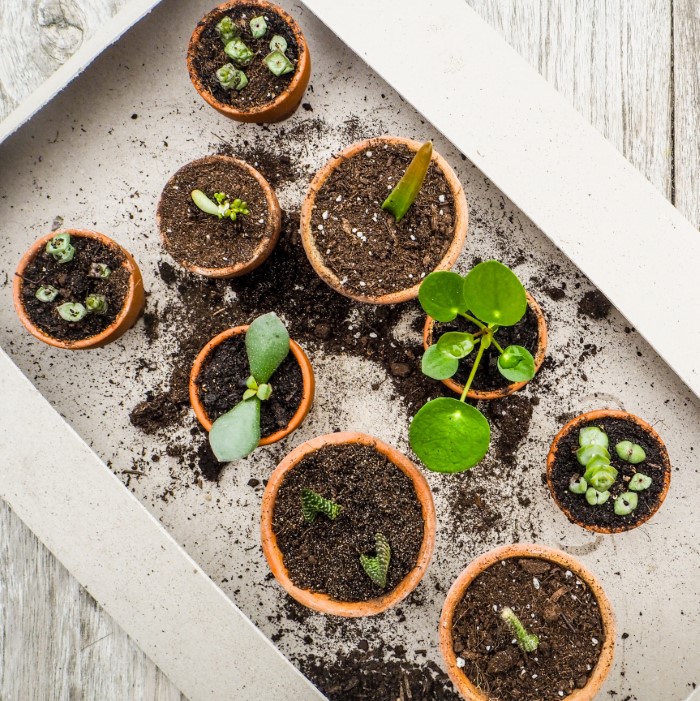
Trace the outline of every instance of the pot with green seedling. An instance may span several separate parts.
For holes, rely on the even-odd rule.
[[[491,399],[505,395],[520,388],[533,378],[544,359],[547,342],[546,324],[540,309],[532,297],[528,295],[515,273],[499,262],[491,260],[479,263],[464,277],[450,270],[431,273],[420,286],[419,300],[428,317],[425,339],[426,351],[422,359],[422,371],[427,377],[442,381],[459,394],[459,398],[442,397],[429,401],[419,409],[412,421],[409,432],[411,448],[430,470],[452,473],[470,469],[483,459],[489,449],[490,429],[487,419],[477,408],[467,403],[467,398]],[[503,380],[501,389],[485,391],[494,383],[493,376]],[[473,390],[479,381],[483,389]],[[478,378],[487,376],[486,384]]]
[[[587,413],[573,419],[562,428],[552,443],[547,460],[547,479],[551,494],[569,520],[591,531],[603,533],[616,533],[637,527],[652,517],[663,503],[670,485],[671,467],[669,456],[662,439],[652,427],[641,419],[623,411],[602,410]]]
[[[56,347],[74,350],[100,347],[117,339],[133,326],[143,312],[145,301],[142,276],[135,261],[129,252],[110,238],[97,232],[79,229],[67,229],[49,233],[34,243],[21,260],[15,274],[13,293],[16,311],[25,328],[39,340]]]
[[[269,256],[279,240],[282,220],[281,210],[275,193],[264,177],[254,168],[244,161],[230,156],[217,155],[202,158],[186,164],[170,177],[163,190],[157,208],[157,223],[164,246],[173,258],[191,272],[209,277],[224,278],[236,277],[247,274],[262,264]]]
[[[309,81],[311,66],[308,46],[299,27],[293,18],[280,7],[262,0],[235,0],[220,5],[208,13],[198,24],[191,38],[187,55],[188,69],[193,85],[204,100],[222,114],[237,121],[258,123],[279,121],[287,118],[297,109]]]
[[[447,162],[434,150],[431,142],[421,143],[404,138],[384,136],[357,143],[342,151],[317,172],[310,186],[301,210],[301,237],[307,256],[318,275],[335,290],[357,301],[374,304],[390,304],[408,301],[416,297],[422,280],[434,270],[447,270],[455,263],[463,247],[467,233],[468,209],[462,186]]]
[[[440,649],[451,679],[459,693],[468,701],[489,701],[493,699],[535,701],[560,698],[569,701],[593,701],[611,670],[614,658],[615,626],[613,610],[605,592],[593,574],[568,553],[538,545],[517,544],[503,546],[478,557],[459,575],[447,594],[440,620]]]
[[[408,458],[382,441],[362,433],[333,433],[307,441],[287,455],[272,474],[263,495],[261,525],[263,551],[274,576],[289,595],[305,606],[329,614],[348,617],[358,617],[378,614],[406,597],[418,584],[426,571],[434,549],[436,524],[433,500],[427,481]]]
[[[257,317],[249,326],[235,327],[218,334],[199,352],[191,370],[189,386],[190,402],[200,423],[209,433],[209,440],[213,453],[220,462],[230,462],[244,458],[259,446],[268,445],[281,440],[298,428],[310,411],[313,401],[315,384],[312,366],[302,348],[290,338],[284,325],[274,312]]]

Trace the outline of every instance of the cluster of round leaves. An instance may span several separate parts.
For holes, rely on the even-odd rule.
[[[445,379],[453,376],[459,367],[459,361],[476,350],[477,354],[471,373],[476,373],[483,352],[497,342],[498,327],[516,325],[527,312],[527,297],[522,283],[508,267],[493,259],[476,265],[464,278],[454,272],[443,271],[433,272],[424,279],[419,291],[419,300],[425,312],[437,322],[451,322],[459,316],[468,318],[480,331],[474,333],[446,332],[424,354],[422,364],[423,373],[434,379]],[[490,427],[482,412],[464,402],[469,386],[468,381],[462,399],[439,398],[426,403],[418,412],[411,423],[409,438],[413,450],[430,470],[449,473],[467,470],[480,462],[488,450],[490,439]],[[499,351],[498,368],[502,375],[511,382],[529,381],[535,374],[534,360],[528,349],[513,345]]]

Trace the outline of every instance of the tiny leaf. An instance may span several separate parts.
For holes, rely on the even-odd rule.
[[[294,65],[285,54],[277,50],[276,50],[269,53],[263,60],[264,63],[273,75],[278,77],[294,71]]]
[[[290,342],[289,335],[284,325],[275,313],[271,312],[255,319],[250,326],[246,334],[245,342],[251,373],[259,384],[267,383],[270,378],[287,356],[289,352]]]
[[[301,497],[302,503],[302,512],[305,520],[310,523],[313,523],[319,513],[325,515],[328,519],[333,520],[341,513],[343,507],[326,498],[311,489],[303,488]]]
[[[436,345],[432,345],[427,349],[422,358],[421,366],[423,374],[433,379],[440,380],[446,379],[452,377],[459,367],[459,362],[454,356],[446,354]]]
[[[527,300],[524,288],[517,276],[508,267],[497,261],[489,260],[478,264],[469,272],[464,281],[464,294],[469,310],[482,321],[501,326],[511,326],[517,323],[525,314],[527,307]]]
[[[209,435],[210,445],[217,459],[221,462],[228,462],[240,459],[250,454],[257,446],[260,440],[260,401],[256,396],[246,401],[242,401],[229,411],[217,419],[212,426]]]
[[[599,445],[588,445],[578,449],[576,452],[577,458],[580,464],[586,467],[594,457],[602,457],[609,461],[610,459],[610,455],[607,449]]]
[[[535,374],[534,358],[526,348],[516,345],[512,345],[504,349],[504,353],[498,356],[498,368],[501,375],[512,382],[522,382],[531,380]]]
[[[436,346],[440,351],[455,358],[460,359],[466,357],[474,348],[475,344],[475,340],[473,335],[469,333],[457,332],[447,332],[438,339]]]
[[[454,320],[458,314],[465,312],[468,308],[464,296],[464,279],[455,272],[447,271],[437,271],[429,274],[422,283],[419,289],[419,301],[424,311],[435,320],[441,322],[448,322]]]
[[[387,539],[383,534],[377,533],[375,536],[375,546],[376,556],[372,557],[364,554],[360,554],[360,563],[368,577],[378,586],[382,589],[386,587],[386,583],[391,554],[391,549]]]
[[[626,492],[621,494],[615,499],[614,506],[614,511],[616,515],[621,516],[629,515],[631,513],[637,508],[638,502],[638,495],[633,492]]]
[[[400,222],[416,199],[419,193],[430,165],[433,149],[432,142],[428,141],[423,144],[416,153],[400,181],[382,204],[382,209],[389,211],[394,217],[396,222]]]
[[[587,483],[584,477],[580,475],[575,475],[571,477],[569,484],[569,491],[575,494],[584,494],[587,489]]]
[[[203,191],[196,189],[191,192],[191,198],[195,205],[202,211],[211,215],[219,216],[219,209],[217,205],[209,199]]]
[[[618,456],[621,459],[632,464],[638,464],[642,462],[646,459],[646,453],[642,447],[629,441],[622,441],[616,444],[615,449]]]
[[[637,473],[631,479],[628,486],[630,490],[636,492],[643,491],[647,489],[651,486],[652,482],[652,478],[642,473]]]
[[[608,449],[609,441],[607,434],[603,430],[596,426],[589,426],[580,430],[579,435],[579,445],[583,447],[591,445],[598,445]]]

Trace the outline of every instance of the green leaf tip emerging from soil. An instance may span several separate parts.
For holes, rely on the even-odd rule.
[[[432,141],[424,143],[416,153],[400,181],[382,204],[382,209],[389,211],[394,217],[397,223],[401,221],[415,200],[422,186],[431,161],[433,149]]]

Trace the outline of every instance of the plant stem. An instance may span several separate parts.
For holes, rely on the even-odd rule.
[[[485,340],[489,337],[485,336],[481,338],[479,349],[474,363],[467,381],[465,385],[461,396],[460,401],[464,402],[474,378],[478,367],[486,346]]]
[[[493,344],[499,352],[501,354],[505,353],[504,352],[503,348],[501,347],[495,339],[493,335],[492,334],[491,339],[491,340]]]
[[[460,313],[460,315],[473,323],[479,327],[482,331],[487,329],[487,326],[483,323],[471,315],[466,313]]]

